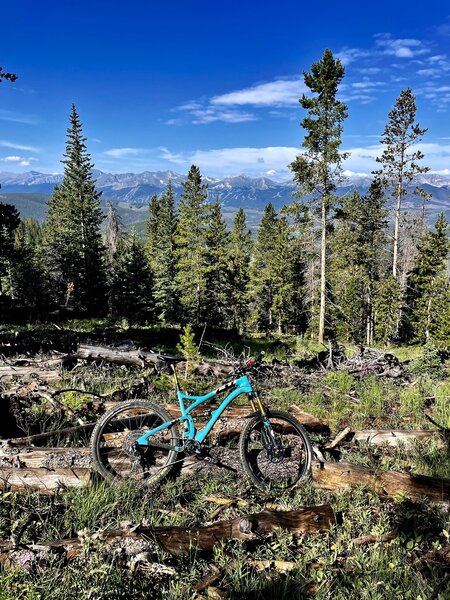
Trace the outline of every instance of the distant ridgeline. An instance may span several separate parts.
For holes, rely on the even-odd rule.
[[[112,201],[116,207],[124,225],[139,224],[148,217],[146,207],[152,194],[162,194],[170,178],[177,200],[182,190],[181,182],[186,178],[182,175],[171,171],[157,172],[146,172],[138,174],[109,174],[93,170],[97,189],[102,191],[102,207],[106,211],[107,201]],[[294,200],[293,194],[295,187],[292,181],[279,182],[263,177],[236,176],[219,179],[203,177],[203,182],[208,183],[209,199],[219,198],[225,217],[229,223],[239,206],[246,210],[249,225],[252,229],[257,226],[264,206],[271,202],[276,210]],[[40,221],[44,220],[46,215],[46,203],[56,184],[60,183],[63,175],[49,175],[31,171],[23,174],[0,173],[0,202],[6,202],[16,206],[22,218],[34,218]],[[416,178],[413,185],[407,188],[408,193],[403,203],[403,209],[419,209],[422,200],[413,192],[418,183],[432,196],[427,203],[427,220],[434,222],[438,213],[443,211],[450,220],[450,177],[433,174],[425,174]],[[370,177],[350,177],[337,190],[337,195],[341,196],[356,191],[365,194],[371,182]]]

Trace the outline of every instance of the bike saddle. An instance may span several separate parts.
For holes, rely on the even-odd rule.
[[[168,364],[177,364],[177,363],[185,361],[185,358],[181,357],[176,357],[167,355],[163,355],[162,354],[158,355],[158,358]]]

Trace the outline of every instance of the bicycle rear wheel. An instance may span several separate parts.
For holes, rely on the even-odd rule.
[[[286,489],[294,487],[299,481],[309,476],[311,468],[312,448],[307,433],[299,422],[291,414],[280,411],[270,411],[265,417],[261,416],[255,417],[248,422],[242,431],[239,443],[240,460],[247,475],[256,486],[263,491],[279,493]]]
[[[169,413],[159,406],[143,400],[132,400],[123,402],[109,410],[99,421],[93,431],[91,438],[91,451],[98,470],[103,477],[111,480],[130,479],[139,481],[146,485],[159,483],[169,472],[177,457],[178,452],[173,448],[179,445],[179,434],[175,423],[151,437],[151,441],[170,446],[173,449],[158,448],[150,446],[141,446],[136,443],[137,439],[148,431],[173,419]]]

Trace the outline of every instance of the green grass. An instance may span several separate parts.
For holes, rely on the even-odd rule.
[[[229,519],[263,510],[267,501],[243,478],[222,470],[215,476],[203,473],[170,479],[153,491],[134,484],[113,485],[98,479],[85,488],[64,490],[53,496],[4,492],[0,497],[0,539],[29,544],[79,535],[83,541],[83,554],[68,563],[54,551],[37,561],[31,556],[21,568],[0,567],[0,600],[184,599],[192,600],[202,597],[193,591],[194,585],[212,572],[212,564],[222,572],[216,585],[228,598],[245,599],[316,598],[325,600],[370,599],[446,599],[449,595],[448,566],[429,556],[449,544],[450,521],[448,511],[430,501],[412,502],[406,497],[384,499],[363,487],[331,493],[317,490],[309,482],[273,500],[281,509],[331,502],[339,523],[323,534],[294,536],[283,532],[249,543],[230,541],[216,546],[211,556],[192,550],[180,558],[171,557],[149,539],[144,549],[149,563],[163,564],[172,569],[174,574],[153,573],[144,565],[136,565],[122,552],[104,554],[97,536],[106,530],[139,523],[151,526],[196,526],[210,522],[217,505],[207,501],[206,496],[245,499],[221,512],[219,519]],[[332,436],[348,424],[353,428],[432,428],[425,416],[425,409],[443,427],[450,427],[450,381],[421,377],[407,387],[391,379],[369,375],[362,378],[340,371],[309,379],[269,379],[260,383],[261,395],[274,407],[284,409],[296,403],[301,409],[330,421]],[[379,470],[397,470],[450,479],[450,450],[431,441],[393,448],[364,446],[342,451],[341,458]],[[126,370],[112,364],[95,367],[87,365],[65,374],[61,385],[105,394],[137,384],[144,373],[154,381],[153,399],[163,403],[173,398],[171,383],[166,376],[155,378],[151,370]],[[264,348],[267,359],[306,358],[322,348],[294,336],[268,339],[262,335],[233,342],[237,351],[247,344],[253,355]],[[162,328],[143,327],[119,331],[122,336],[153,344],[166,342],[165,350],[176,347],[179,332],[172,331],[167,338]],[[297,568],[286,573],[275,569],[260,572],[250,565],[249,560],[280,560],[296,562]],[[88,319],[68,322],[64,327],[88,336],[106,324]],[[45,428],[56,427],[59,421],[44,414],[45,405],[40,403],[26,410]],[[353,540],[368,535],[393,534],[397,536],[393,541],[357,546]],[[76,410],[84,404],[85,394],[68,393],[62,400]],[[190,378],[186,385],[199,391],[213,387],[215,382]],[[412,358],[419,349],[398,349],[399,356]]]

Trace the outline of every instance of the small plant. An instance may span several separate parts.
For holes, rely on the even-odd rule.
[[[428,376],[434,379],[438,379],[444,376],[445,373],[441,361],[439,351],[432,343],[428,343],[424,346],[422,354],[412,361],[409,367],[409,371],[414,374],[420,376]]]
[[[190,325],[186,325],[180,335],[180,341],[177,345],[177,349],[186,360],[186,368],[185,377],[187,377],[189,366],[189,362],[195,360],[199,357],[199,353],[197,345],[195,341],[195,334],[192,329]]]

